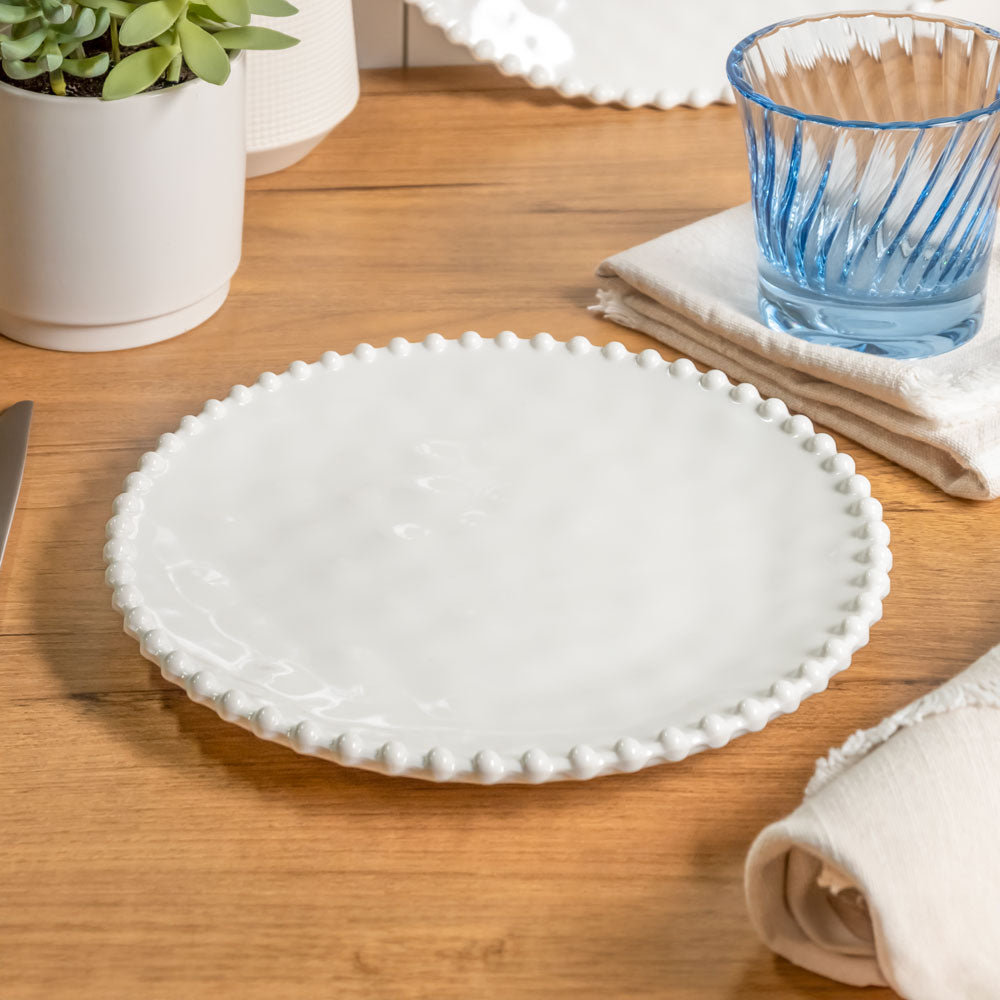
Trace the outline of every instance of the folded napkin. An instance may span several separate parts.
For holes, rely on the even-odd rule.
[[[746,864],[746,892],[752,922],[763,940],[777,953],[808,969],[852,985],[889,985],[907,1000],[996,1000],[1000,995],[1000,650],[999,646],[959,676],[870,730],[857,733],[819,764],[802,805],[788,817],[764,830],[752,847]]]
[[[955,496],[985,500],[1000,496],[1000,313],[995,298],[987,310],[982,331],[965,346],[931,359],[903,361],[817,344],[770,330],[759,321],[756,295],[756,251],[750,207],[742,205],[609,258],[599,266],[598,311],[611,320],[650,335],[681,352],[757,386],[764,394],[780,396],[792,407],[910,469]],[[994,257],[991,279],[994,292],[1000,296],[1000,255]]]

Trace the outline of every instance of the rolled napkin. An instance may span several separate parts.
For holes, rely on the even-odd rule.
[[[996,1000],[1000,993],[1000,651],[999,646],[957,677],[868,731],[857,733],[820,763],[799,809],[763,831],[753,845],[746,864],[746,894],[752,923],[771,949],[800,966],[852,985],[888,985],[907,1000]]]
[[[599,266],[598,312],[617,323],[648,334],[679,351],[782,398],[794,408],[912,470],[955,496],[984,500],[1000,496],[1000,318],[995,300],[987,309],[982,331],[965,346],[932,358],[904,361],[809,342],[765,328],[757,315],[756,250],[750,206],[740,206],[610,257]],[[990,278],[995,294],[1000,294],[1000,256],[995,255]]]

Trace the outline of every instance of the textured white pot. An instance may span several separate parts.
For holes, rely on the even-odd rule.
[[[248,143],[247,174],[252,177],[284,169],[306,156],[356,105],[359,94],[359,80],[351,0],[294,0],[300,12],[289,18],[258,18],[258,23],[298,37],[301,43],[292,50],[248,52],[248,98],[247,109]]]
[[[42,96],[0,83],[0,217],[4,222],[0,247],[0,333],[27,344],[50,349],[89,352],[136,347],[174,337],[202,323],[222,306],[241,257],[245,162],[245,58],[235,58],[230,79],[222,88],[197,80],[112,103],[93,98]]]

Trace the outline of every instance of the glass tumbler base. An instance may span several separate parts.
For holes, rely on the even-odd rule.
[[[968,342],[980,328],[985,298],[982,289],[971,295],[944,300],[875,304],[859,303],[816,295],[798,286],[793,289],[778,285],[761,274],[758,285],[760,314],[767,327],[815,343],[840,347],[876,355],[900,359],[915,359],[943,354]]]

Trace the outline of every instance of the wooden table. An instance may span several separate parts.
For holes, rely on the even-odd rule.
[[[748,196],[742,139],[733,109],[630,111],[573,104],[478,69],[367,73],[361,106],[305,164],[250,184],[244,262],[226,309],[202,328],[173,342],[126,353],[90,356],[44,353],[0,340],[0,407],[28,396],[37,406],[23,495],[0,580],[0,991],[4,998],[366,998],[448,1000],[488,998],[835,998],[862,995],[777,961],[756,939],[744,914],[740,866],[755,832],[796,806],[816,756],[950,676],[1000,639],[999,507],[952,500],[920,479],[844,440],[885,505],[898,565],[885,617],[849,672],[795,714],[718,752],[633,775],[535,788],[442,786],[374,776],[295,755],[228,725],[162,680],[123,633],[102,578],[103,527],[122,480],[160,433],[233,384],[365,340],[380,346],[396,335],[548,331],[647,348],[650,342],[587,314],[601,257],[738,202]]]

